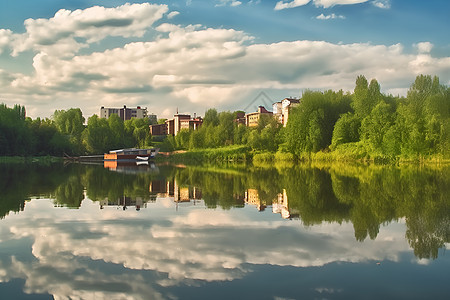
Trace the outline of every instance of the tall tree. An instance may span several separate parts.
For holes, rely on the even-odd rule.
[[[84,125],[85,119],[82,114],[81,109],[77,108],[72,108],[66,111],[64,110],[55,110],[53,115],[53,119],[57,128],[61,134],[66,135],[68,139],[72,145],[72,153],[78,154],[84,151],[82,143],[82,133],[86,127]]]
[[[208,109],[205,113],[205,115],[203,121],[204,125],[208,126],[209,125],[215,126],[219,125],[219,118],[218,113],[216,109]]]
[[[112,133],[109,127],[108,121],[106,119],[100,118],[96,115],[92,115],[88,120],[88,124],[86,129],[83,133],[83,141],[89,153],[100,154],[111,150]]]
[[[371,147],[374,151],[382,152],[383,147],[383,143],[385,135],[393,124],[395,112],[392,107],[383,101],[376,105],[376,106],[366,118],[362,121],[361,128],[362,139],[366,141]]]
[[[359,75],[356,80],[356,85],[354,90],[353,99],[352,105],[356,115],[361,119],[362,119],[370,113],[368,105],[367,106],[368,98],[369,94],[368,83],[367,79],[362,75]]]

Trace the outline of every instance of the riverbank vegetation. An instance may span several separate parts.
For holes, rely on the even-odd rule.
[[[403,161],[429,162],[445,162],[450,160],[450,88],[439,83],[439,78],[426,75],[419,75],[408,91],[406,97],[381,94],[379,82],[375,79],[369,81],[362,75],[357,77],[353,93],[340,91],[305,91],[299,104],[290,111],[287,126],[283,127],[271,115],[261,115],[257,126],[250,128],[236,122],[238,112],[219,112],[215,109],[206,110],[203,125],[197,130],[182,130],[175,136],[169,136],[161,141],[151,137],[148,129],[149,121],[144,119],[134,119],[123,122],[116,114],[105,120],[95,115],[89,118],[86,125],[80,109],[55,111],[51,119],[31,119],[25,117],[25,108],[19,105],[10,108],[0,105],[0,156],[25,155],[100,154],[109,150],[119,148],[157,146],[163,151],[187,150],[175,152],[170,158],[174,160],[239,161],[252,159],[259,163],[271,163],[275,161],[302,161],[307,160],[330,161],[369,161],[387,163]]]
[[[269,116],[262,114],[257,127],[249,128],[235,123],[236,116],[229,112],[221,112],[211,109],[206,112],[203,127],[195,131],[181,131],[177,136],[167,138],[174,149],[185,149],[191,152],[203,148],[217,148],[227,152],[228,145],[245,145],[249,151],[247,156],[259,163],[263,162],[308,160],[329,161],[368,161],[380,163],[407,162],[447,162],[450,157],[450,88],[440,84],[437,77],[419,75],[411,86],[406,97],[402,97],[382,94],[378,83],[374,78],[369,83],[364,76],[358,76],[353,94],[340,91],[304,91],[299,105],[291,110],[286,128]]]

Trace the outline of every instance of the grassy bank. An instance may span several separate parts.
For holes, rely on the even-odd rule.
[[[169,160],[175,162],[203,163],[224,162],[246,162],[251,160],[253,155],[250,147],[246,146],[229,146],[227,147],[215,148],[197,149],[186,151],[177,151],[173,152],[168,156],[162,156],[158,155],[156,160]]]
[[[330,163],[334,162],[347,163],[364,163],[384,165],[411,164],[423,164],[450,165],[450,159],[438,155],[432,156],[391,157],[386,155],[369,153],[365,147],[340,147],[333,151],[320,151],[316,153],[304,153],[298,156],[292,154],[287,152],[260,152],[252,150],[250,147],[237,145],[217,148],[198,149],[185,151],[177,151],[171,152],[169,156],[158,155],[156,160],[167,160],[175,162],[192,163],[211,163],[234,162],[251,162],[256,166],[282,165],[291,166],[298,163],[307,162]]]

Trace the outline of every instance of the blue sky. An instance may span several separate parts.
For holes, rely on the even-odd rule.
[[[101,106],[143,106],[162,117],[168,117],[176,111],[201,114],[210,107],[225,110],[242,109],[262,91],[275,101],[287,96],[300,96],[302,90],[353,89],[356,76],[360,74],[379,80],[383,92],[404,95],[417,74],[439,75],[442,84],[450,84],[450,55],[449,21],[450,1],[440,0],[417,1],[407,0],[325,0],[247,1],[227,0],[205,1],[196,0],[170,1],[153,1],[29,0],[7,1],[1,0],[0,5],[0,101],[10,105],[17,103],[25,105],[30,117],[50,117],[54,110],[80,107],[86,117],[98,112]]]

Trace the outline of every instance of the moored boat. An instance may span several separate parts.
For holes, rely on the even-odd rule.
[[[105,161],[128,160],[132,160],[145,161],[151,159],[155,157],[159,150],[159,148],[142,149],[130,148],[129,149],[125,149],[113,150],[108,153],[104,153],[104,159]]]

